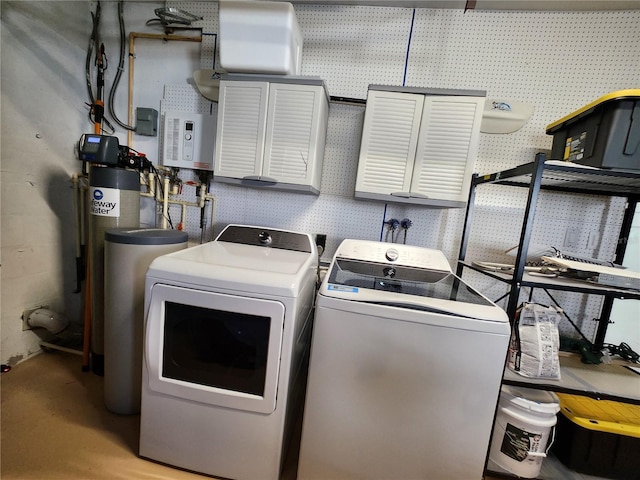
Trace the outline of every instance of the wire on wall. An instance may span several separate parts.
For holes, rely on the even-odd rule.
[[[90,108],[88,116],[90,121],[94,126],[94,133],[99,134],[103,133],[103,124],[107,124],[112,134],[115,130],[113,126],[104,115],[104,104],[102,99],[102,95],[104,84],[104,72],[107,66],[107,61],[104,49],[104,45],[100,43],[99,34],[99,29],[101,13],[101,5],[98,1],[95,13],[91,12],[92,18],[92,30],[87,51],[85,66],[86,83],[89,97],[89,103],[87,104]],[[95,63],[97,69],[96,86],[96,95],[94,96],[93,88],[91,78],[91,63],[94,51],[96,52]]]
[[[86,78],[86,82],[90,104],[92,106],[94,102],[93,88],[91,82],[91,60],[95,46],[98,42],[98,36],[101,8],[100,1],[97,4],[95,13],[91,11],[92,21],[92,30],[87,51],[85,67]]]
[[[120,51],[118,68],[111,88],[109,93],[108,104],[109,112],[114,121],[121,127],[127,130],[135,130],[135,127],[124,123],[117,117],[114,106],[115,94],[124,68],[125,48],[125,31],[123,9],[123,0],[118,1],[118,14],[120,37]]]
[[[386,203],[384,204],[383,219],[381,227],[380,236],[380,237],[379,241],[382,242],[383,238],[384,231],[386,223],[386,216],[387,208],[388,204]]]
[[[406,52],[405,63],[403,78],[402,86],[406,86],[406,81],[408,65],[410,50],[413,32],[415,20],[416,10],[414,7],[412,14],[412,16],[410,28],[408,40]]]
[[[216,66],[216,60],[217,44],[218,34],[216,33],[207,33],[203,32],[201,36],[213,36],[214,42],[212,60],[212,69],[215,70]]]

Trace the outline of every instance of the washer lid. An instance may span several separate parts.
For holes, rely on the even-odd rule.
[[[336,251],[333,259],[348,259],[352,260],[418,268],[423,269],[436,270],[451,273],[451,268],[444,254],[438,250],[401,244],[349,239],[344,239]]]
[[[436,301],[449,303],[453,302],[494,308],[494,304],[485,297],[467,285],[458,277],[451,273],[435,270],[425,269],[351,260],[336,259],[326,278],[321,291],[323,295],[347,298],[355,301],[393,305],[403,305],[409,308],[434,307]],[[471,311],[468,316],[474,316]]]
[[[436,250],[374,242],[358,242],[350,241],[345,250],[342,244],[336,253],[319,292],[322,296],[337,298],[358,302],[431,312],[447,315],[507,323],[508,319],[504,311],[451,272],[443,254]],[[356,258],[343,258],[345,252],[351,256]]]

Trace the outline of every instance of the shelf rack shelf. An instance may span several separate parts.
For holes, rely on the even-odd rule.
[[[602,345],[614,298],[630,298],[634,291],[595,288],[581,282],[566,282],[533,280],[531,276],[525,274],[526,253],[528,249],[534,222],[536,204],[541,190],[595,195],[609,197],[626,197],[628,205],[625,211],[614,262],[621,263],[625,253],[628,238],[637,204],[640,199],[640,173],[604,170],[558,162],[546,162],[545,154],[537,153],[535,161],[514,168],[482,176],[475,174],[471,183],[457,267],[457,275],[462,275],[463,268],[471,266],[465,259],[473,217],[476,190],[479,186],[487,184],[504,185],[528,188],[528,194],[513,275],[508,279],[503,279],[511,284],[506,311],[510,318],[515,318],[521,287],[527,287],[571,291],[600,295],[605,297],[595,341],[596,346]],[[503,280],[497,274],[493,277]]]
[[[620,299],[631,299],[640,300],[640,291],[626,289],[607,287],[583,281],[560,277],[542,277],[534,276],[525,271],[520,281],[521,287],[539,288],[549,290],[574,292],[608,297]],[[509,284],[513,282],[513,275],[506,273],[488,271],[467,262],[461,262],[462,266],[481,273],[485,275],[505,283]]]
[[[607,326],[611,314],[614,298],[640,300],[640,291],[610,288],[566,278],[532,276],[525,269],[526,257],[533,228],[538,198],[541,190],[592,195],[607,197],[626,197],[627,203],[619,235],[614,261],[622,264],[633,219],[640,195],[640,173],[603,170],[554,162],[547,162],[544,154],[538,153],[533,162],[510,169],[482,176],[475,174],[471,183],[456,273],[461,277],[465,268],[473,270],[509,285],[506,310],[510,319],[514,319],[522,287],[543,289],[555,303],[549,291],[567,291],[604,297],[594,344],[600,349],[604,341]],[[528,193],[513,273],[491,272],[477,267],[465,258],[469,242],[477,188],[486,184],[514,186],[528,188]],[[611,364],[589,365],[582,363],[579,355],[560,351],[561,380],[531,379],[506,369],[503,376],[503,384],[533,388],[640,405],[640,376],[637,369],[628,368],[639,365],[616,360]]]
[[[505,283],[509,285],[506,310],[510,319],[514,319],[522,288],[543,289],[550,296],[550,291],[567,291],[604,297],[594,344],[598,348],[602,347],[614,299],[631,299],[640,300],[640,291],[605,287],[583,281],[559,277],[555,278],[532,276],[525,270],[526,258],[535,218],[537,200],[541,191],[576,193],[606,197],[625,197],[628,204],[624,214],[614,261],[619,264],[623,260],[634,214],[640,197],[640,173],[603,170],[557,162],[546,162],[545,154],[539,153],[533,162],[506,170],[486,175],[474,175],[471,183],[457,267],[457,276],[462,276],[464,269],[470,269]],[[503,185],[527,188],[528,193],[513,274],[487,271],[466,260],[477,190],[481,185]],[[640,376],[628,369],[624,373],[625,377],[619,387],[614,387],[615,382],[592,381],[582,375],[590,371],[600,380],[600,372],[610,367],[601,365],[582,366],[564,356],[561,360],[562,375],[568,381],[554,382],[530,379],[508,371],[504,375],[504,383],[576,394],[640,404]],[[638,391],[634,396],[628,392],[629,384]]]

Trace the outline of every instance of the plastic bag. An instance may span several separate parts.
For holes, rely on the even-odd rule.
[[[531,378],[560,379],[559,347],[560,343],[558,327],[562,311],[553,307],[530,303],[523,303],[518,309],[512,329],[508,360],[508,367],[512,370],[523,376]]]

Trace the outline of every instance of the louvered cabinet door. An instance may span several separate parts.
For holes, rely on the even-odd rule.
[[[425,100],[413,174],[411,188],[413,194],[439,200],[466,201],[477,154],[481,120],[485,101],[484,97],[455,96],[426,96]]]
[[[236,178],[257,177],[261,175],[263,163],[264,139],[267,110],[269,86],[268,82],[251,82],[221,81],[219,96],[217,130],[214,166],[214,176]]]
[[[319,186],[316,166],[322,159],[318,157],[320,142],[323,150],[325,136],[319,132],[326,127],[326,108],[322,108],[327,101],[323,86],[271,83],[270,87],[267,120],[264,165],[262,175],[264,180],[290,184]]]
[[[356,197],[358,192],[393,195],[401,197],[409,197],[410,186],[424,100],[424,96],[404,93],[369,90],[367,100],[356,183]]]

